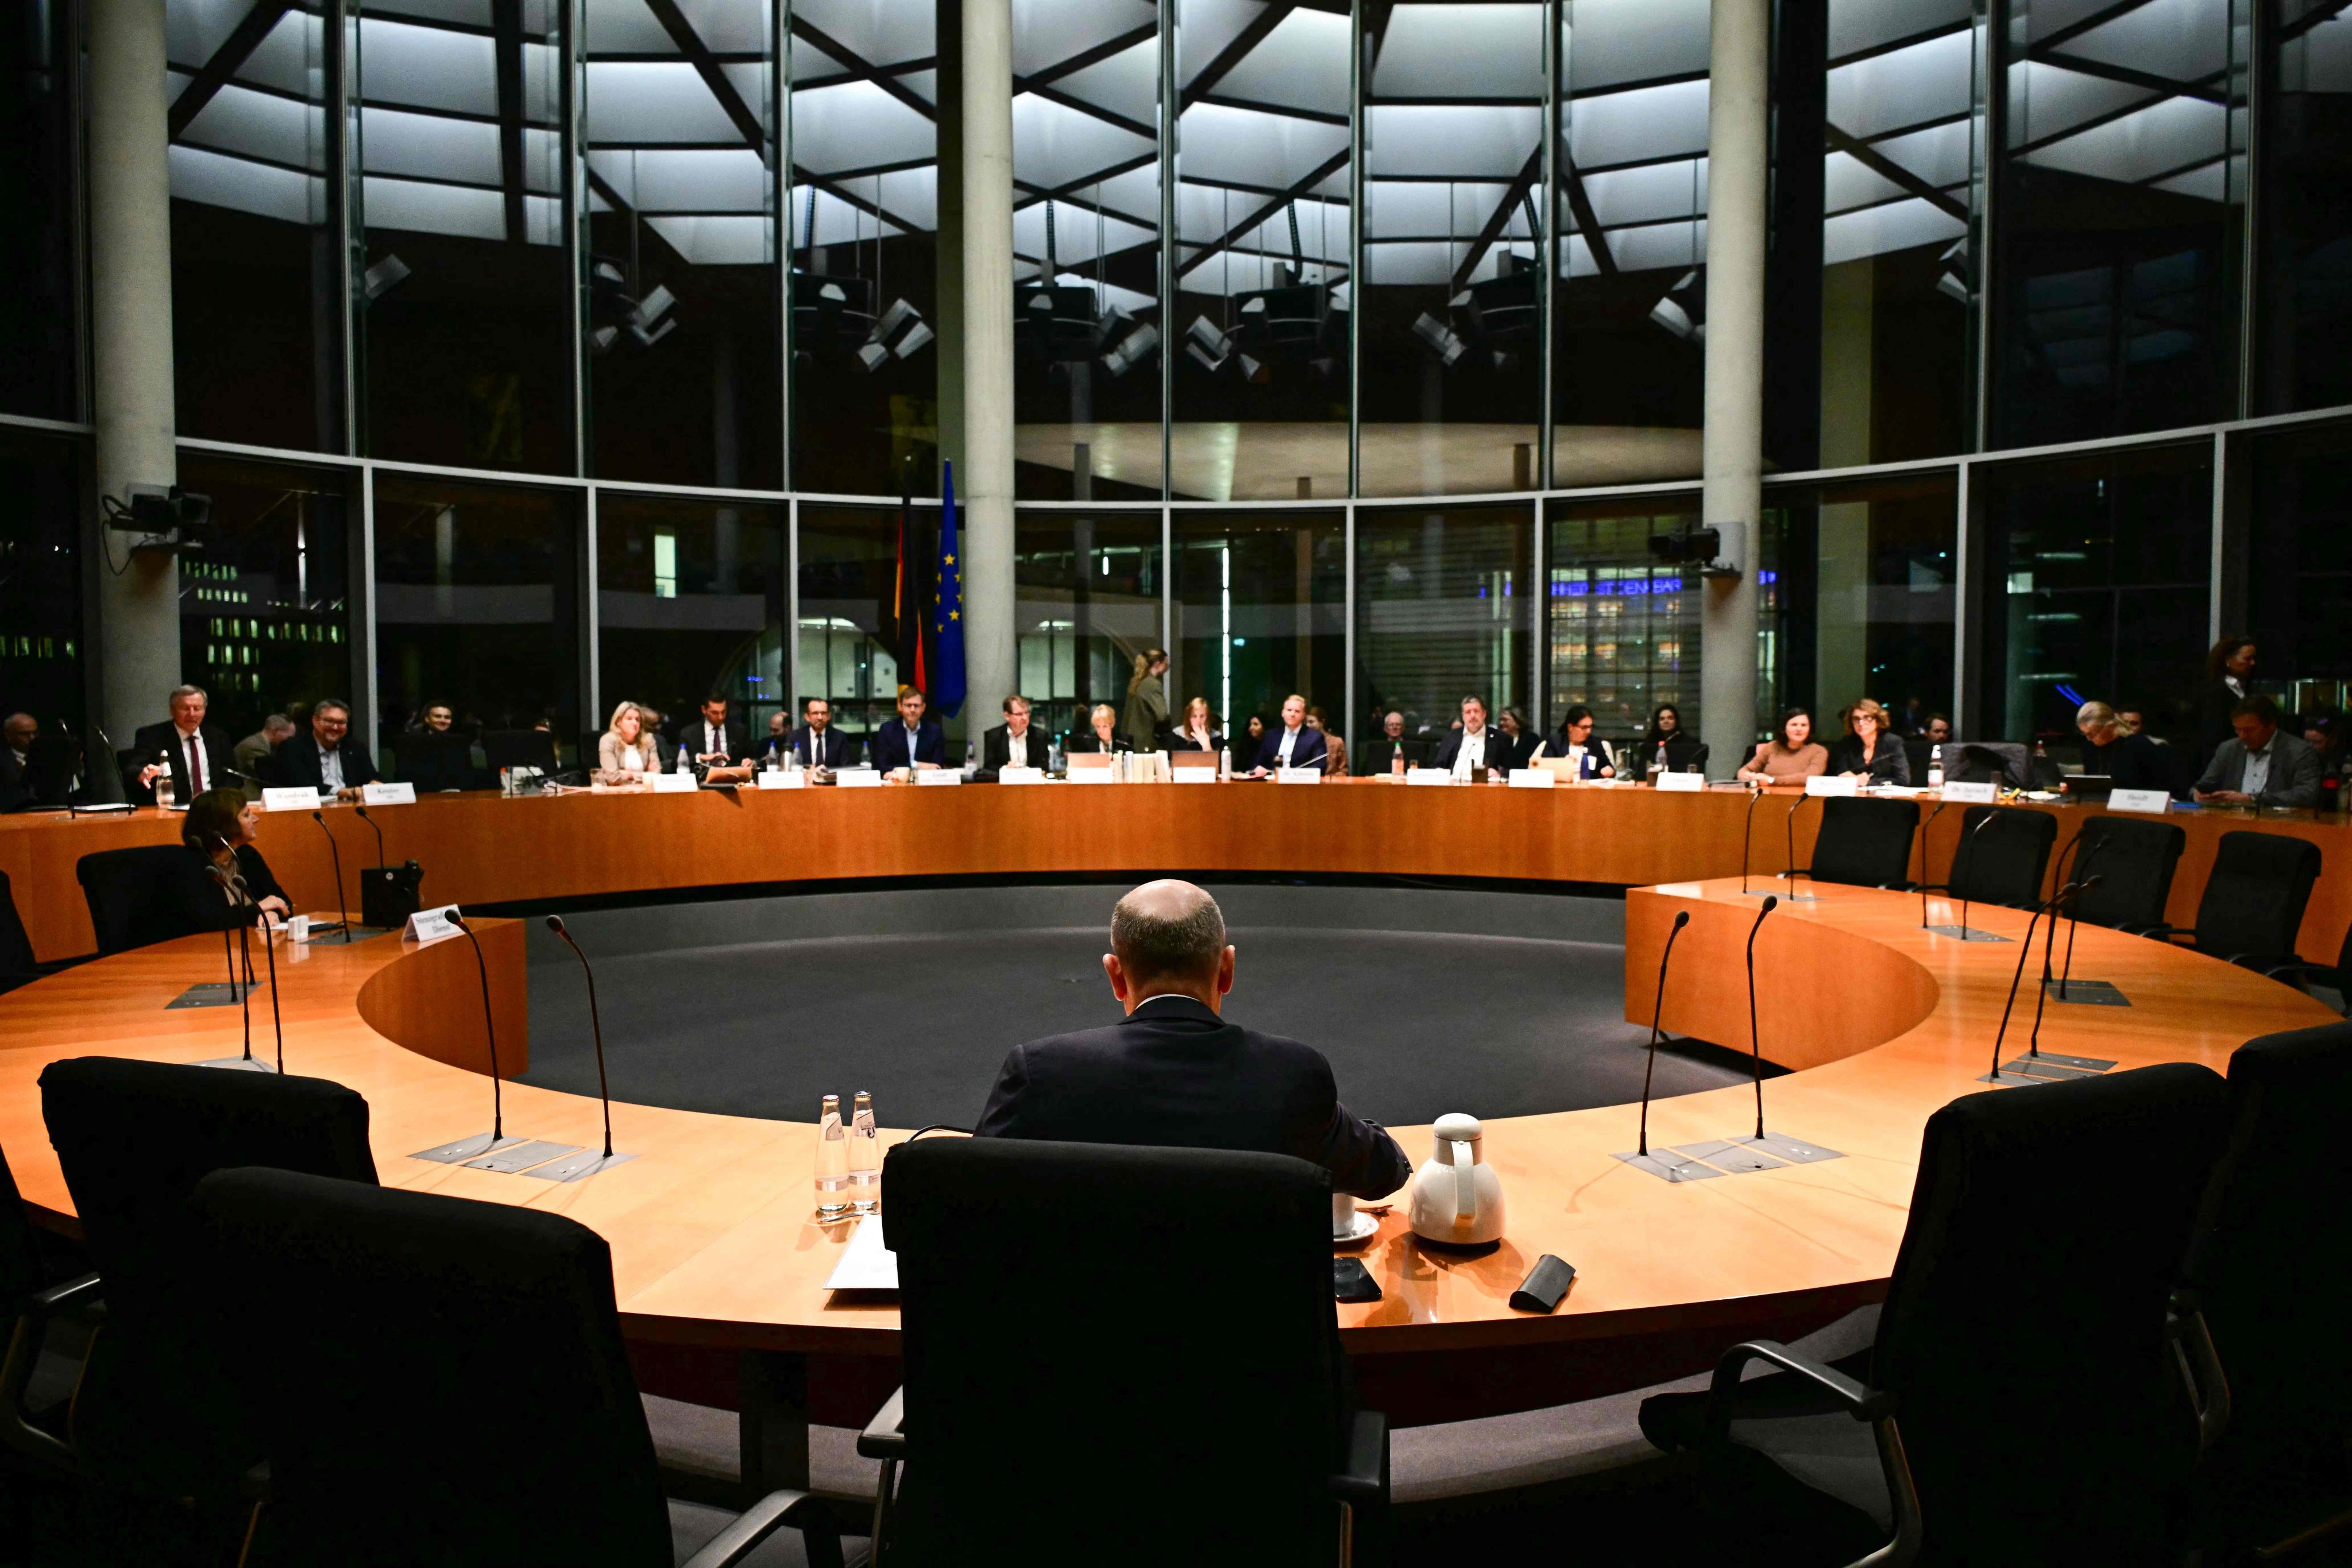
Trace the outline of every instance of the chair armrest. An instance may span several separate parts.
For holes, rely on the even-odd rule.
[[[807,1492],[787,1489],[769,1493],[721,1531],[688,1560],[686,1568],[730,1568],[780,1527],[794,1522],[794,1516],[813,1500]]]
[[[856,1450],[861,1457],[877,1459],[903,1460],[908,1447],[903,1431],[904,1407],[904,1385],[896,1390],[861,1433],[856,1442]]]
[[[2210,1450],[2226,1430],[2231,1415],[2231,1399],[2226,1374],[2221,1364],[2197,1296],[2185,1289],[2171,1293],[2164,1328],[2198,1422],[2200,1456]]]
[[[1892,1539],[1848,1568],[1904,1568],[1917,1557],[1924,1537],[1918,1497],[1895,1416],[1893,1395],[1871,1389],[1826,1365],[1774,1341],[1751,1341],[1734,1346],[1719,1359],[1710,1385],[1707,1415],[1709,1432],[1718,1442],[1727,1440],[1729,1395],[1737,1391],[1740,1373],[1750,1361],[1765,1361],[1809,1381],[1843,1402],[1855,1419],[1871,1424],[1893,1510],[1895,1533]]]
[[[1383,1413],[1360,1410],[1353,1416],[1343,1468],[1329,1479],[1331,1494],[1341,1500],[1359,1505],[1375,1504],[1387,1499],[1389,1489],[1389,1428]]]
[[[88,1273],[36,1293],[27,1299],[26,1307],[28,1313],[45,1318],[78,1313],[95,1301],[102,1287],[101,1278],[97,1273]]]
[[[27,1418],[23,1402],[51,1319],[69,1313],[87,1314],[96,1310],[102,1281],[98,1274],[87,1274],[28,1296],[12,1329],[4,1352],[0,1352],[0,1441],[53,1468],[71,1472],[79,1470],[79,1457],[71,1447]]]

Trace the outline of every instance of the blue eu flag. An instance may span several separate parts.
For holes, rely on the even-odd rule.
[[[966,695],[961,551],[958,541],[957,512],[951,463],[943,464],[942,505],[934,614],[936,663],[931,697],[940,711],[951,715],[959,711]]]

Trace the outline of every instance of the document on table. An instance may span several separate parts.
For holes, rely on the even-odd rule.
[[[826,1284],[826,1289],[897,1290],[898,1287],[897,1255],[884,1246],[880,1217],[870,1215],[859,1221]]]

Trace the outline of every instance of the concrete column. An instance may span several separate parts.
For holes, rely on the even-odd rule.
[[[90,58],[89,181],[96,477],[101,494],[123,500],[131,484],[171,486],[176,480],[164,0],[89,0],[87,26]],[[97,571],[104,724],[118,746],[128,744],[133,728],[166,717],[166,694],[181,679],[175,561],[152,552],[136,558],[121,575],[101,563]],[[133,535],[116,531],[104,541],[114,562],[123,561]]]
[[[1711,749],[1710,771],[1725,776],[1750,752],[1757,728],[1759,540],[1765,333],[1764,292],[1767,230],[1769,0],[1714,0],[1712,13],[1706,301],[1703,522],[1737,526],[1738,576],[1705,583],[1702,626],[1702,736]]]
[[[966,568],[963,580],[967,674],[966,731],[972,739],[995,720],[1003,699],[1016,683],[1014,549],[1014,391],[1013,387],[1012,42],[1010,0],[962,0],[962,152],[963,415],[965,459],[957,475]]]

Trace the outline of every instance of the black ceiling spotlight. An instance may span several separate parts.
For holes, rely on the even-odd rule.
[[[1704,268],[1697,268],[1685,274],[1653,307],[1649,318],[1669,332],[1687,342],[1704,343],[1706,313]]]
[[[1649,536],[1648,544],[1651,555],[1664,564],[1698,565],[1700,576],[1712,579],[1737,578],[1744,574],[1742,544],[1746,527],[1736,521],[1685,529],[1679,532]]]
[[[128,487],[127,500],[106,495],[100,499],[105,527],[141,535],[131,546],[133,552],[183,552],[201,548],[201,541],[189,536],[202,532],[209,522],[213,504],[210,496],[184,490],[179,487],[134,484]]]

